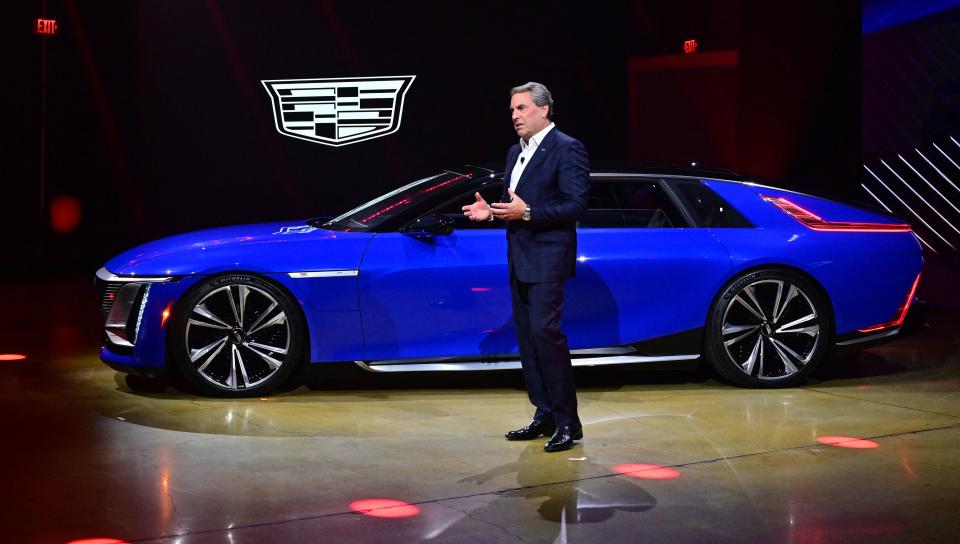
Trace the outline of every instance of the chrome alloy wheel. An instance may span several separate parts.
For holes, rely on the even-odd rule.
[[[184,337],[189,363],[199,375],[218,388],[229,391],[235,391],[253,388],[273,377],[284,363],[290,348],[291,333],[289,320],[281,304],[272,295],[257,287],[243,284],[230,284],[211,291],[192,307],[187,322]]]
[[[785,279],[761,279],[745,285],[732,297],[723,314],[721,334],[724,348],[730,359],[744,375],[763,380],[779,380],[787,378],[799,372],[814,359],[821,337],[821,317],[810,297],[798,286]]]

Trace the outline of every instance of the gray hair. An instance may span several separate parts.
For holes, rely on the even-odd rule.
[[[528,83],[518,86],[512,88],[510,92],[511,96],[519,93],[530,92],[532,101],[538,107],[548,106],[547,119],[552,121],[554,116],[554,104],[552,96],[550,92],[543,84],[535,82],[528,82]]]

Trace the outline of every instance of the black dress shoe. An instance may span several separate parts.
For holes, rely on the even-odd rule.
[[[527,440],[535,439],[541,436],[547,436],[553,433],[556,427],[553,424],[542,420],[534,419],[531,423],[524,427],[519,429],[510,431],[505,434],[505,438],[512,441]]]
[[[557,428],[555,432],[543,449],[547,452],[554,452],[567,450],[572,448],[575,440],[583,439],[582,426],[574,428],[570,426],[562,426]]]

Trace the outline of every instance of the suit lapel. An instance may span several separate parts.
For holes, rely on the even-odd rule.
[[[530,159],[529,163],[524,169],[518,182],[517,187],[519,189],[524,180],[528,178],[531,172],[535,170],[540,164],[544,160],[544,156],[551,150],[554,142],[554,138],[557,128],[555,127],[550,130]]]
[[[515,167],[520,154],[520,147],[517,143],[511,150],[508,156],[507,165],[508,171],[505,172],[504,181],[504,189],[503,187],[501,202],[509,202],[508,189],[512,179],[512,173]]]

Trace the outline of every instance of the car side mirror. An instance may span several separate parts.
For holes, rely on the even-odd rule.
[[[449,235],[453,233],[454,229],[454,224],[452,220],[444,215],[436,214],[433,214],[420,217],[403,226],[399,231],[404,233],[438,235]]]

